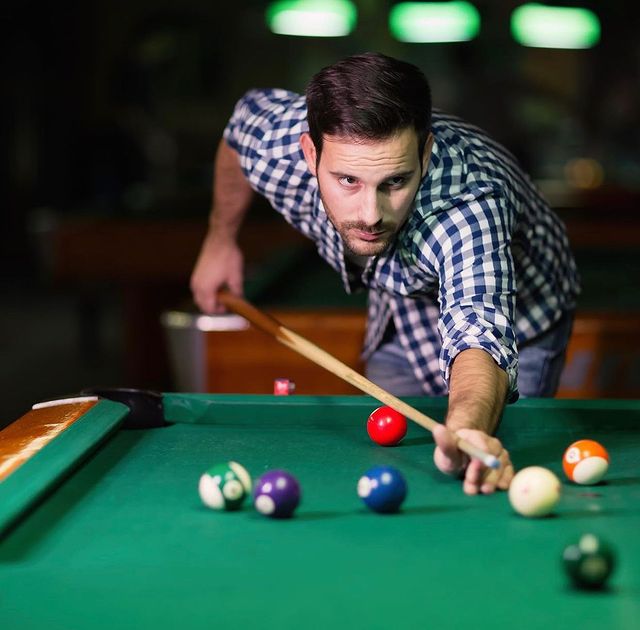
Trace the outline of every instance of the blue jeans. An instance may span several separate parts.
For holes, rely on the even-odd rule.
[[[566,314],[549,330],[538,337],[519,346],[518,351],[519,355],[518,388],[521,397],[553,397],[556,392],[565,360],[566,349],[571,333],[573,322],[573,311]],[[397,335],[393,335],[380,346],[372,355],[366,365],[366,376],[370,380],[397,396],[421,396],[425,395],[420,383],[414,374]]]

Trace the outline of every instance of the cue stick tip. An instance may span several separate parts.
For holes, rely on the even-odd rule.
[[[487,453],[483,459],[483,462],[487,467],[495,470],[499,469],[501,465],[499,459],[495,456]]]

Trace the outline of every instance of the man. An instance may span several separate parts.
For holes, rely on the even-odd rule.
[[[282,90],[250,91],[238,102],[216,155],[215,186],[209,229],[190,283],[195,301],[205,313],[219,312],[215,291],[226,284],[233,293],[242,294],[242,256],[235,239],[254,190],[265,196],[290,224],[314,241],[321,256],[341,275],[346,291],[368,288],[368,320],[364,351],[368,378],[397,395],[449,395],[446,425],[435,430],[434,462],[443,473],[462,476],[466,494],[487,493],[507,488],[514,473],[508,453],[493,435],[505,404],[521,395],[548,396],[555,392],[570,331],[579,281],[563,227],[509,153],[479,130],[459,120],[431,110],[431,94],[426,78],[416,66],[374,52],[350,57],[320,71],[310,82],[305,97]],[[503,467],[492,473],[457,449],[452,432],[499,457]]]

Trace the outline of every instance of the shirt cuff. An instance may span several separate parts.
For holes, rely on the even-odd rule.
[[[508,379],[508,388],[506,402],[509,404],[517,401],[519,397],[517,384],[518,370],[517,357],[510,357],[508,352],[504,347],[490,341],[484,341],[475,337],[461,337],[463,338],[449,344],[443,343],[440,359],[440,367],[443,378],[449,388],[451,372],[451,367],[456,356],[465,350],[474,348],[483,350],[489,354],[498,366],[506,372]]]

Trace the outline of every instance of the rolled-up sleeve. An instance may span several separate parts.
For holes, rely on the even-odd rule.
[[[516,292],[514,264],[510,245],[513,213],[506,208],[507,202],[494,187],[476,189],[462,196],[442,217],[432,234],[432,252],[438,273],[440,313],[438,324],[442,345],[439,359],[441,373],[448,386],[450,379],[451,366],[458,353],[473,348],[485,350],[507,374],[509,382],[508,400],[512,402],[518,398],[517,382],[518,358],[513,324],[515,313]]]

